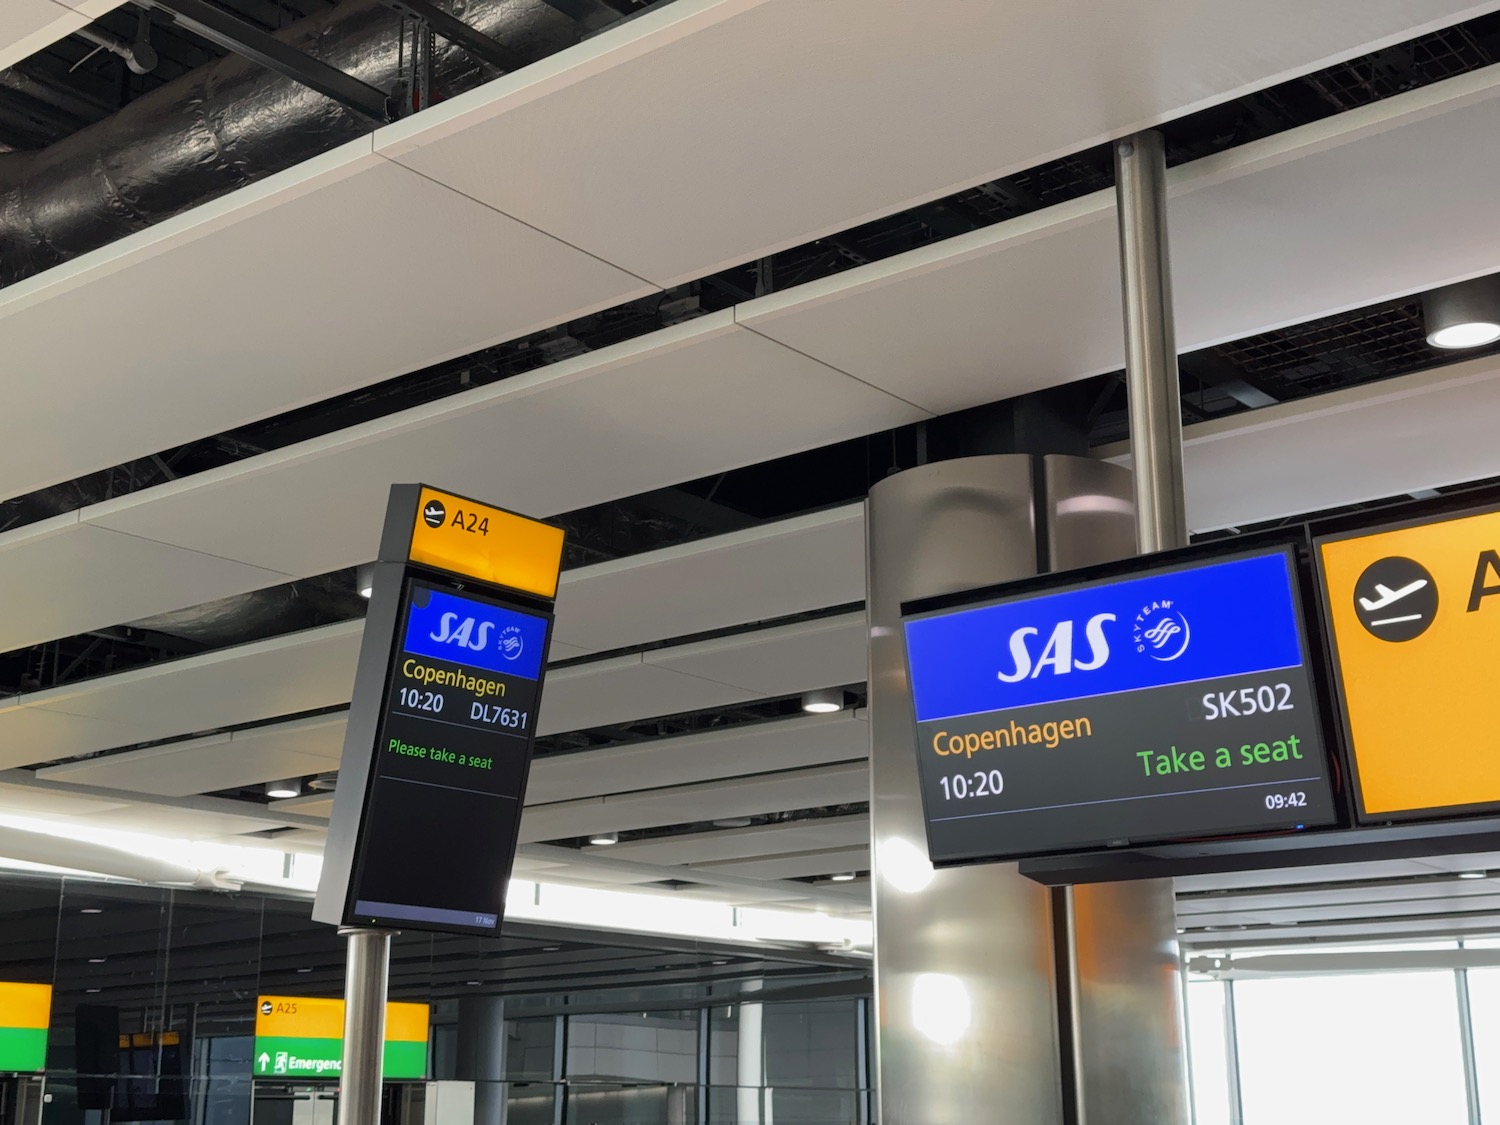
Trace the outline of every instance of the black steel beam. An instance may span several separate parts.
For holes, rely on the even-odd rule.
[[[133,0],[136,6],[165,13],[179,26],[196,34],[227,51],[237,54],[316,91],[382,124],[391,119],[386,93],[322,61],[293,48],[258,28],[203,0]]]
[[[380,0],[384,6],[398,13],[424,20],[435,34],[462,47],[478,59],[506,72],[518,69],[528,61],[498,41],[479,31],[425,0]]]

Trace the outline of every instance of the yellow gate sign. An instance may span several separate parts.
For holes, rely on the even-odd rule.
[[[1500,510],[1356,535],[1319,539],[1317,547],[1361,814],[1363,818],[1381,820],[1436,813],[1477,812],[1500,804]]]
[[[337,1078],[341,1075],[345,1002],[341,999],[282,996],[260,996],[257,1005],[252,1072],[255,1077],[288,1078]],[[426,1077],[430,1009],[428,1004],[391,1002],[387,1004],[383,1072],[386,1079],[417,1079]]]

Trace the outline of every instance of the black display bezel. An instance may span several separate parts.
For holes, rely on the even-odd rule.
[[[519,592],[470,579],[459,579],[437,569],[407,565],[402,576],[396,625],[383,671],[376,735],[377,742],[389,714],[394,668],[402,656],[414,590],[420,587],[482,602],[492,606],[542,619],[545,623],[545,652],[549,652],[555,615],[539,601],[534,601]],[[494,928],[355,913],[370,851],[365,845],[379,774],[380,755],[371,753],[356,838],[355,859],[347,885],[340,924],[345,926],[498,937],[504,924],[506,894],[503,890]],[[535,750],[536,729],[534,724],[525,741],[522,781],[514,829],[509,841],[503,879],[506,886],[512,877],[526,792]],[[534,709],[540,715],[547,660],[544,655],[536,685]]]
[[[1332,720],[1330,700],[1331,680],[1327,639],[1319,625],[1319,611],[1310,601],[1312,561],[1306,534],[1283,531],[1209,543],[1067,571],[1049,572],[979,589],[910,601],[901,605],[903,666],[911,683],[905,629],[908,620],[1002,604],[1129,579],[1183,571],[1222,562],[1280,554],[1287,559],[1298,634],[1323,753],[1323,778],[1332,817],[1296,830],[1273,827],[1207,836],[1150,835],[1118,843],[1095,839],[1065,846],[1025,851],[991,851],[960,857],[933,858],[932,827],[925,780],[919,769],[918,782],[929,856],[935,867],[944,868],[995,862],[1012,862],[1104,852],[1123,855],[1136,850],[1183,844],[1302,837],[1347,827],[1351,821],[1341,729]],[[914,755],[919,753],[915,700],[908,700]]]

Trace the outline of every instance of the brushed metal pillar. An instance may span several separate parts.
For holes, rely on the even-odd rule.
[[[1143,132],[1116,142],[1115,159],[1129,418],[1141,554],[1187,545],[1188,535],[1185,507],[1180,391],[1169,259],[1164,150],[1161,133]]]
[[[1189,1119],[1185,1037],[1173,886],[1170,879],[1073,886],[1057,893],[1066,938],[1069,1011],[1077,1119],[1085,1125],[1186,1125]],[[1130,499],[1128,475],[1115,466],[1085,458],[1047,457],[1042,495],[1050,569],[1067,570],[1133,554],[1138,518]]]
[[[383,1078],[383,1059],[391,936],[391,931],[348,928],[340,931],[347,939],[344,1037],[338,1120],[340,1125],[379,1125]]]
[[[894,475],[872,488],[867,505],[867,581],[870,648],[871,809],[875,956],[877,1119],[884,1125],[954,1125],[993,1120],[1011,1124],[1176,1125],[1173,1090],[1186,1106],[1170,887],[1155,883],[1080,889],[1070,903],[1060,896],[1055,919],[1052,892],[1020,876],[1012,863],[934,870],[928,862],[900,625],[901,602],[1026,577],[1042,569],[1105,561],[1133,554],[1133,509],[1128,472],[1084,458],[1001,455],[940,462]]]
[[[871,798],[878,1120],[883,1125],[960,1125],[1003,1120],[1009,1125],[1054,1125],[1063,1119],[1048,891],[1019,875],[1013,864],[933,870],[928,862],[900,625],[902,601],[1020,578],[1036,571],[1031,457],[1011,455],[947,460],[891,476],[872,488],[867,504]]]
[[[475,1103],[473,1125],[506,1125],[507,1107],[506,1064],[507,1036],[504,998],[496,996],[462,997],[458,1002],[456,1078],[475,1082]]]

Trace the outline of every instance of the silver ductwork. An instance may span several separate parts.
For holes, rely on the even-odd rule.
[[[306,87],[232,55],[201,68],[133,102],[113,116],[39,152],[0,154],[0,286],[9,284],[106,244],[369,132],[373,123]],[[409,35],[403,45],[401,19],[377,0],[345,0],[328,13],[299,22],[278,34],[281,40],[381,90],[391,90],[398,81],[403,57],[409,67],[412,48]],[[544,57],[578,40],[579,26],[544,0],[450,0],[445,6],[457,17],[528,61]],[[437,39],[433,55],[433,101],[469,89],[498,73],[447,41]]]

